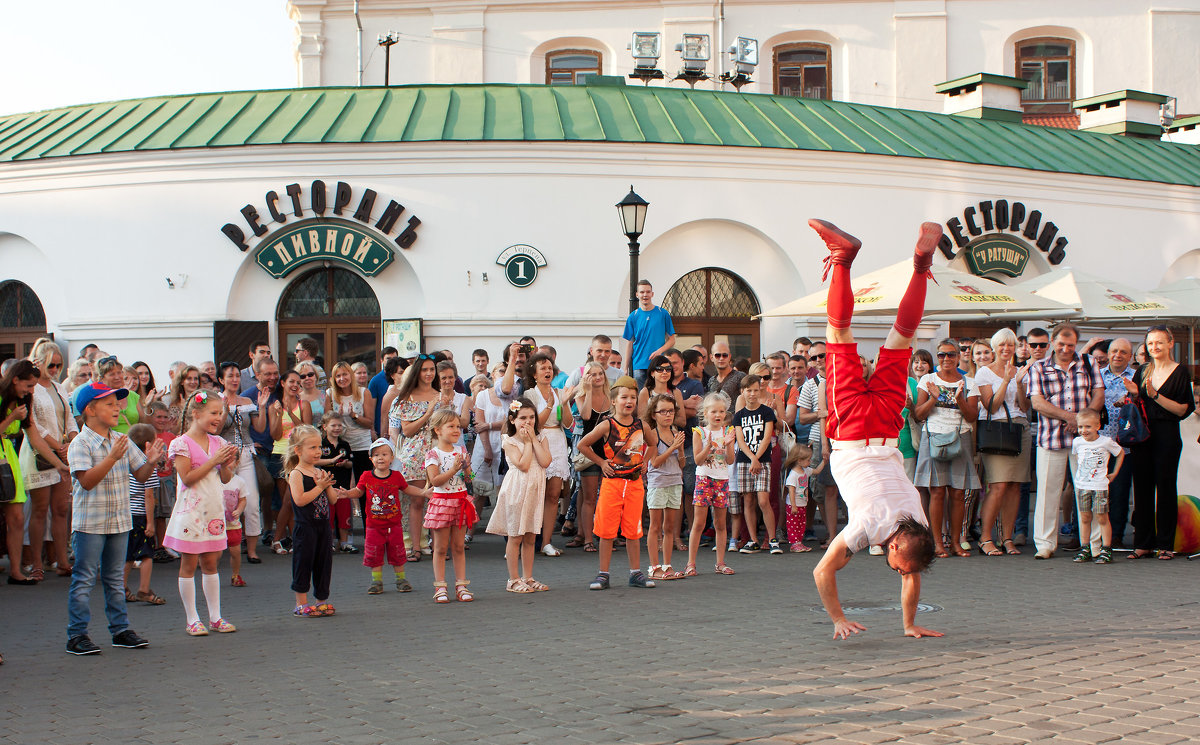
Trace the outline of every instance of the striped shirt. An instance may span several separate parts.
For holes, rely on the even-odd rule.
[[[114,437],[120,436],[113,432],[107,437],[103,437],[85,425],[69,445],[68,462],[72,475],[73,531],[95,534],[117,534],[131,530],[132,523],[128,482],[131,472],[140,468],[147,462],[146,455],[130,441],[124,455],[92,490],[83,489],[78,479],[78,475],[91,469],[108,457]]]
[[[1029,396],[1040,396],[1053,406],[1072,412],[1077,412],[1087,407],[1094,389],[1104,392],[1104,381],[1099,366],[1090,358],[1083,359],[1077,354],[1065,370],[1058,365],[1053,354],[1034,364],[1029,373]],[[1040,416],[1037,423],[1037,446],[1049,450],[1070,449],[1075,435],[1067,431],[1062,420],[1049,416]]]
[[[157,474],[153,473],[145,483],[139,482],[131,473],[129,479],[129,493],[131,510],[131,514],[135,516],[146,516],[145,494],[147,490],[151,491],[152,495],[156,495],[160,484]]]

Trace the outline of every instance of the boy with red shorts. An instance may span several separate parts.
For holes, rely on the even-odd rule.
[[[588,587],[593,590],[606,590],[610,587],[609,570],[614,542],[619,530],[625,538],[630,570],[629,583],[631,587],[653,588],[656,584],[640,570],[640,540],[643,534],[642,517],[644,498],[643,472],[645,443],[641,420],[634,415],[638,396],[637,383],[629,376],[622,376],[615,381],[611,390],[614,414],[601,422],[578,443],[579,452],[600,467],[603,473],[593,524],[594,533],[600,539],[599,554],[599,574]],[[603,458],[592,449],[596,443],[603,443]]]
[[[386,438],[378,438],[368,448],[373,470],[362,473],[355,488],[341,491],[338,502],[347,497],[354,499],[366,497],[364,510],[365,528],[363,564],[371,570],[371,582],[366,593],[375,595],[383,593],[382,569],[386,558],[394,570],[396,588],[400,592],[411,592],[413,588],[406,578],[405,566],[406,558],[400,494],[403,493],[411,497],[428,497],[432,490],[410,486],[401,473],[391,468],[395,457],[391,442]]]
[[[227,546],[231,563],[231,584],[235,587],[245,587],[246,583],[240,574],[241,564],[241,545],[244,537],[241,516],[245,512],[247,501],[246,495],[247,487],[245,480],[235,472],[230,481],[221,486],[225,513]]]
[[[866,628],[846,619],[837,594],[836,572],[846,565],[855,552],[873,545],[883,545],[888,566],[900,574],[902,617],[906,637],[943,636],[914,624],[920,592],[920,574],[933,562],[933,541],[918,493],[905,474],[897,440],[901,426],[912,340],[921,319],[933,253],[943,232],[937,223],[922,223],[914,256],[914,271],[870,380],[865,380],[856,344],[850,329],[854,303],[849,268],[862,243],[826,221],[809,220],[830,251],[824,276],[832,273],[827,302],[827,348],[826,367],[828,410],[825,431],[832,445],[829,463],[847,506],[848,524],[834,539],[813,574],[825,608],[835,624],[834,639],[843,639]]]

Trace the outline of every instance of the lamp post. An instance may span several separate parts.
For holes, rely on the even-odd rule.
[[[631,190],[617,206],[622,225],[622,231],[629,241],[630,279],[629,313],[635,311],[638,306],[636,291],[638,280],[638,267],[640,248],[638,240],[643,232],[645,219],[649,203],[636,194],[631,184]]]

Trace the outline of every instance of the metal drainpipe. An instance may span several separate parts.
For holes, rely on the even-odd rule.
[[[717,37],[718,61],[718,82],[720,90],[725,90],[725,84],[721,79],[725,72],[725,66],[724,27],[725,23],[724,0],[718,0],[718,14]]]
[[[357,84],[360,88],[363,83],[362,37],[363,30],[359,13],[359,0],[354,0],[353,11],[356,23],[357,31]]]

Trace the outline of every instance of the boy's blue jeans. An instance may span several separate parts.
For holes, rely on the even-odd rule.
[[[92,534],[75,531],[71,534],[75,557],[68,598],[68,639],[87,633],[90,620],[90,594],[98,579],[102,582],[106,602],[105,606],[110,635],[114,636],[129,627],[124,590],[124,564],[128,543],[128,531],[115,534]]]

